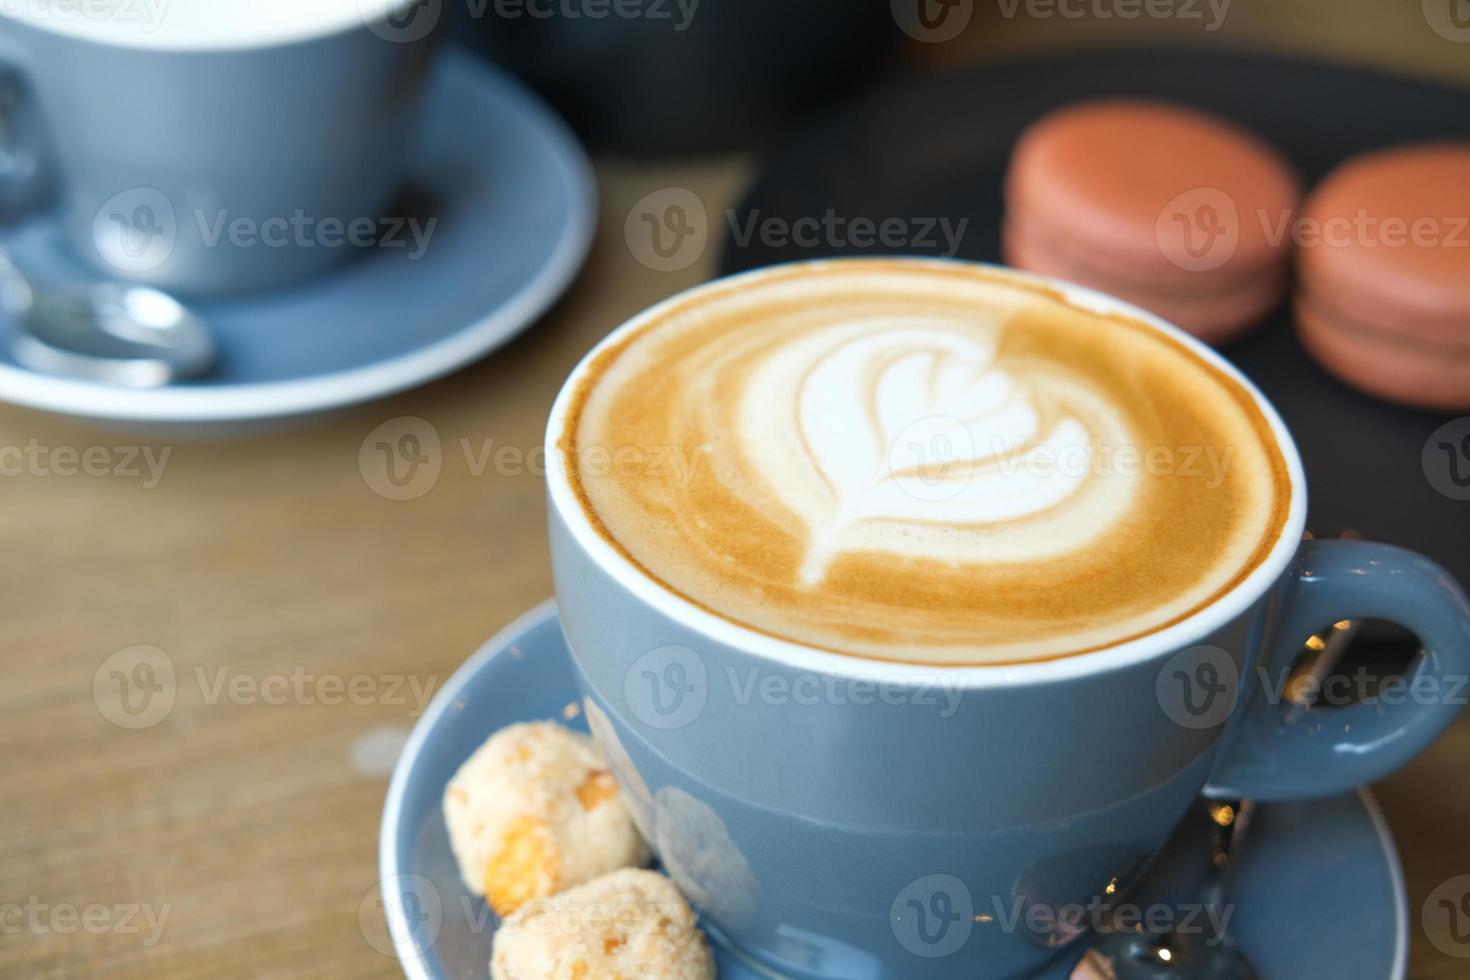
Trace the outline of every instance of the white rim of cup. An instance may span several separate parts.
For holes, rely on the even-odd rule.
[[[1067,282],[986,263],[905,256],[809,260],[764,267],[709,282],[672,296],[617,327],[582,358],[563,384],[549,416],[545,450],[549,499],[583,552],[641,602],[707,638],[803,671],[897,682],[919,683],[942,671],[947,681],[974,688],[1020,686],[1081,678],[1171,654],[1200,641],[1246,611],[1280,578],[1299,548],[1305,525],[1306,481],[1298,450],[1279,414],[1252,382],[1213,349],[1154,314],[1099,292]],[[975,268],[1057,291],[1067,303],[1090,312],[1121,315],[1140,321],[1182,343],[1189,351],[1243,387],[1267,422],[1285,461],[1291,492],[1286,518],[1266,558],[1225,595],[1181,621],[1147,635],[1093,651],[1037,661],[991,665],[912,663],[827,651],[770,635],[703,609],[659,582],[617,550],[597,531],[567,481],[565,462],[558,444],[575,391],[597,355],[679,303],[710,290],[756,281],[785,270],[867,262],[900,262],[913,265]]]
[[[83,15],[38,17],[16,8],[20,5],[0,3],[0,20],[11,20],[46,33],[106,47],[147,50],[168,53],[211,53],[248,51],[290,46],[348,34],[361,30],[373,30],[390,16],[408,9],[420,0],[370,0],[375,5],[367,11],[362,8],[369,0],[358,0],[351,16],[302,27],[272,31],[245,38],[171,39],[157,42],[147,34],[90,30],[76,25]]]

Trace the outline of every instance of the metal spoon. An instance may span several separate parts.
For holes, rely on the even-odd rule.
[[[1158,934],[1116,932],[1102,936],[1073,971],[1069,980],[1251,980],[1257,976],[1247,959],[1229,936],[1207,937],[1170,932]],[[1254,805],[1249,802],[1222,802],[1209,805],[1212,822],[1211,869],[1202,889],[1203,901],[1218,910],[1223,900],[1230,856],[1244,835]],[[1292,680],[1313,680],[1319,685],[1335,670],[1361,627],[1361,621],[1336,622],[1323,636],[1310,637],[1307,648],[1316,654]],[[1310,704],[1295,692],[1313,689],[1311,685],[1293,685],[1287,689],[1295,711],[1309,710]],[[1343,536],[1357,536],[1352,531]]]
[[[1257,973],[1228,933],[1213,934],[1196,926],[1190,929],[1176,928],[1156,934],[1143,931],[1115,931],[1102,934],[1071,974],[1072,980],[1256,980]],[[1254,806],[1248,802],[1216,802],[1207,806],[1212,825],[1209,872],[1198,894],[1203,908],[1219,910],[1224,899],[1231,854],[1245,834]],[[1205,918],[1213,922],[1224,921],[1214,914]]]
[[[136,388],[157,387],[206,373],[215,361],[215,347],[206,321],[169,294],[153,288],[108,281],[82,284],[40,284],[29,277],[0,249],[0,304],[15,322],[11,351],[18,363],[35,371]]]

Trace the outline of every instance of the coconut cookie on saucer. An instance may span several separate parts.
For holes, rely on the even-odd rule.
[[[483,895],[497,915],[507,916],[534,899],[555,894],[615,870],[647,864],[650,852],[633,823],[616,783],[588,737],[552,722],[519,723],[500,730],[463,763],[446,789],[443,804],[451,845],[465,883],[474,894]]]
[[[696,925],[695,914],[670,880],[652,871],[625,868],[552,897],[531,902],[505,921],[496,934],[491,969],[491,980],[715,980],[716,970],[711,950]]]

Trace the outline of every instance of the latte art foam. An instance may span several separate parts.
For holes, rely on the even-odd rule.
[[[1027,466],[1028,459],[1068,456],[1090,458],[1092,440],[1103,433],[1116,442],[1126,438],[1124,419],[1072,379],[1018,364],[1008,370],[994,363],[1002,325],[974,319],[963,333],[949,320],[896,319],[837,321],[775,351],[755,366],[743,396],[737,432],[743,446],[762,445],[748,459],[780,500],[803,520],[809,534],[801,581],[816,585],[842,552],[874,549],[908,557],[964,562],[983,546],[992,560],[1033,561],[1070,548],[1122,515],[1133,488],[1128,482],[1089,482],[1085,473]],[[995,532],[1031,516],[1056,524],[1049,535],[1030,530],[1003,540]],[[991,533],[988,543],[975,539],[981,530]]]
[[[666,587],[731,620],[788,639],[849,654],[908,661],[979,664],[1044,659],[1092,650],[1158,630],[1214,600],[1261,561],[1285,519],[1290,484],[1269,427],[1246,391],[1174,340],[1145,325],[1082,310],[1025,281],[967,266],[904,261],[858,261],[793,267],[700,290],[666,309],[596,358],[580,383],[561,443],[570,477],[594,523],[614,545]],[[678,459],[679,466],[605,465],[620,456],[628,460]]]

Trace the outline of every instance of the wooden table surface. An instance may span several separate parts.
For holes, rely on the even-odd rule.
[[[668,167],[600,164],[602,225],[585,272],[550,316],[486,361],[427,387],[296,430],[220,441],[157,440],[83,427],[27,411],[0,409],[0,592],[6,617],[0,671],[0,977],[393,977],[375,904],[377,822],[393,755],[431,690],[492,632],[551,592],[541,484],[533,453],[558,384],[583,351],[626,316],[709,275],[712,254],[681,273],[654,272],[639,263],[624,240],[624,219],[641,196],[680,185],[720,208],[748,176],[743,162]],[[1425,755],[1376,789],[1400,843],[1407,878],[1413,940],[1410,975],[1417,980],[1464,978],[1470,966],[1435,949],[1420,924],[1420,909],[1437,885],[1470,871],[1470,716]],[[387,500],[359,467],[359,451],[376,426],[409,415],[432,424],[444,447],[438,484],[415,500]],[[142,683],[136,665],[161,657],[175,670],[171,702],[150,702],[141,715],[122,711],[114,669]],[[162,465],[161,478],[150,477],[143,449]],[[89,451],[93,475],[71,471]]]

